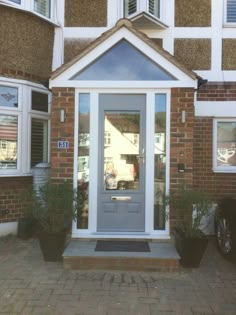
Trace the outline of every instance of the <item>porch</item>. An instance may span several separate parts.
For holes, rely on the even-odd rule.
[[[179,256],[172,241],[163,241],[141,240],[148,244],[150,251],[145,252],[143,251],[138,252],[124,251],[96,251],[97,240],[88,240],[74,239],[70,241],[63,254],[63,264],[66,269],[76,269],[81,270],[85,269],[116,270],[149,271],[177,271],[179,268]],[[113,240],[113,242],[117,242],[117,240]]]

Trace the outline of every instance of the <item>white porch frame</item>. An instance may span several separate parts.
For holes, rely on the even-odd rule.
[[[169,239],[169,221],[167,220],[165,230],[153,230],[154,224],[154,129],[155,107],[155,94],[166,94],[166,119],[167,123],[166,144],[166,193],[169,193],[169,179],[170,175],[169,171],[170,159],[170,102],[170,89],[128,89],[118,89],[75,89],[75,122],[74,165],[74,188],[77,188],[77,177],[78,137],[79,123],[78,119],[79,107],[79,93],[90,93],[90,163],[89,196],[89,204],[88,225],[88,229],[77,229],[77,222],[73,222],[72,235],[73,239],[78,237],[83,238],[108,238],[148,238]],[[147,180],[145,182],[145,232],[139,233],[97,233],[97,197],[98,160],[97,156],[98,148],[98,111],[99,107],[98,100],[99,93],[106,93],[110,94],[115,93],[146,94],[146,161],[145,172]],[[149,184],[153,182],[153,186]]]

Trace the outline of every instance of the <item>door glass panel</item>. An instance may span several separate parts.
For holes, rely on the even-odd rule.
[[[89,209],[88,204],[89,200],[88,196],[89,196],[88,192],[89,188],[89,169],[90,135],[90,95],[86,93],[82,93],[84,94],[79,94],[79,121],[78,154],[78,158],[77,162],[78,166],[78,171],[77,175],[78,181],[78,197],[79,199],[78,206],[77,229],[88,229],[88,211]]]
[[[140,149],[139,143],[140,135],[140,111],[105,111],[104,120],[104,190],[139,190],[140,186],[139,179],[139,174],[140,162],[143,162],[139,153]]]
[[[155,94],[155,129],[154,152],[154,159],[155,163],[154,176],[154,230],[165,230],[165,203],[166,177],[166,94]]]

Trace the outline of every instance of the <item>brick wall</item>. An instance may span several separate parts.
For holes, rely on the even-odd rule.
[[[217,202],[220,198],[233,195],[236,196],[236,174],[220,173],[215,173],[212,171],[213,163],[213,158],[212,160],[213,152],[213,122],[212,118],[199,118],[199,117],[195,119],[194,134],[194,178],[194,187],[209,192],[214,200]]]
[[[207,191],[211,194],[213,199],[217,202],[220,198],[228,196],[236,196],[236,174],[232,173],[215,173],[212,171],[213,165],[213,117],[196,117],[194,127],[194,165],[194,187]],[[212,83],[202,86],[198,92],[198,101],[236,101],[236,82],[226,82],[221,84],[216,84]]]
[[[75,105],[74,95],[75,93],[74,88],[53,88],[53,98],[52,111],[51,122],[52,126],[51,133],[51,179],[57,182],[61,180],[65,180],[72,181],[73,179],[74,148],[74,103]],[[69,141],[69,149],[57,149],[57,140]],[[65,109],[65,122],[61,123],[59,118],[61,109]]]
[[[170,192],[171,194],[175,193],[178,189],[182,187],[191,188],[193,183],[193,175],[192,171],[193,167],[193,136],[194,114],[194,90],[190,88],[173,88],[171,91],[171,116],[170,145]],[[190,214],[180,210],[175,209],[171,209],[170,225],[172,231],[172,227],[176,225],[179,221]],[[178,173],[178,163],[183,163],[185,166],[185,173]],[[181,113],[184,109],[186,112],[186,122],[182,124],[181,117]]]
[[[0,223],[12,222],[16,221],[24,215],[24,206],[21,200],[21,195],[23,191],[32,185],[32,177],[30,176],[28,177],[1,177],[0,180]],[[8,213],[4,213],[6,210]]]
[[[197,98],[198,101],[236,101],[236,82],[226,82],[221,84],[219,83],[215,84],[211,83],[201,86],[200,90],[198,91]]]

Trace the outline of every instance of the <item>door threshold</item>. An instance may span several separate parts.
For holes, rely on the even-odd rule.
[[[111,239],[141,239],[160,240],[170,240],[171,236],[167,233],[163,233],[159,234],[155,233],[139,232],[129,232],[125,233],[117,232],[91,232],[93,233],[82,231],[84,232],[80,232],[76,231],[77,232],[72,233],[72,238],[74,238],[74,239],[78,238],[83,239],[81,238],[99,239],[97,238],[104,239],[108,238]]]

